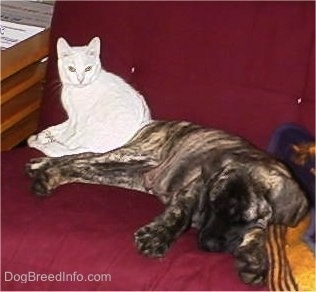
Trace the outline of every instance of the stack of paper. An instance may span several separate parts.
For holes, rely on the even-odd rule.
[[[41,2],[37,1],[36,2],[30,1],[5,1],[1,0],[1,21],[15,22],[14,23],[30,25],[39,27],[43,27],[47,28],[50,27],[51,20],[54,8],[54,1]]]
[[[18,43],[36,34],[49,27],[50,25],[54,7],[54,1],[35,1],[1,1],[1,50],[3,50],[13,46]]]
[[[10,22],[5,21],[1,21],[1,50],[3,50],[13,46],[18,43],[44,30],[44,28],[37,27],[28,25],[18,24]]]

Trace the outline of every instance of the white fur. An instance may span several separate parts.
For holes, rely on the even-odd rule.
[[[69,118],[61,124],[50,127],[37,135],[29,136],[28,145],[37,149],[49,156],[55,157],[86,152],[103,153],[119,147],[129,141],[140,128],[151,121],[150,113],[143,97],[121,78],[102,69],[100,59],[100,39],[96,37],[86,46],[78,47],[70,47],[64,39],[60,38],[57,43],[58,66],[62,87],[61,100]]]

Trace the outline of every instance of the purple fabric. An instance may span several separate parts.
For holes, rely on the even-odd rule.
[[[260,147],[265,148],[272,132],[278,125],[287,122],[295,122],[314,132],[315,106],[314,89],[315,85],[314,70],[314,38],[315,4],[310,2],[166,2],[57,1],[53,19],[48,70],[41,116],[41,129],[64,120],[66,115],[60,106],[55,46],[57,38],[63,36],[73,45],[84,45],[94,36],[100,36],[102,41],[102,61],[106,69],[121,76],[144,94],[156,119],[182,119],[226,130],[245,137]],[[2,153],[2,290],[231,290],[252,290],[265,288],[244,285],[238,278],[232,256],[225,254],[213,254],[197,250],[196,230],[189,230],[173,245],[164,259],[149,259],[139,254],[133,244],[133,231],[149,222],[164,209],[156,198],[138,192],[103,186],[71,184],[58,188],[52,197],[44,199],[35,197],[30,191],[31,181],[24,173],[24,165],[30,158],[41,155],[38,151],[23,148]],[[45,274],[78,273],[86,277],[90,274],[111,274],[111,281],[52,281],[41,281],[25,283],[5,280],[11,275],[7,272],[24,274],[30,272]]]
[[[315,142],[315,137],[305,129],[300,126],[293,124],[284,124],[275,130],[272,136],[267,150],[287,165],[291,170],[293,174],[299,182],[301,186],[305,191],[307,197],[308,197],[311,207],[311,222],[307,230],[304,235],[304,239],[313,252],[315,253],[315,176],[310,170],[315,167],[315,157],[310,158],[302,165],[298,165],[293,159],[295,156],[295,152],[293,149],[293,145],[299,145],[305,143],[310,143]]]

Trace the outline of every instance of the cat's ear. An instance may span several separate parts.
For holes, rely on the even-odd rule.
[[[90,42],[87,48],[87,51],[88,55],[96,57],[99,57],[100,53],[100,38],[98,37],[94,37]]]
[[[57,50],[58,58],[62,58],[71,55],[71,48],[68,44],[66,40],[63,38],[59,38],[57,42]]]

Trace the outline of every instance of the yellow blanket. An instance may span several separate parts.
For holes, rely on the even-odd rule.
[[[268,232],[267,248],[270,266],[268,276],[268,286],[270,291],[316,291],[315,276],[315,255],[306,244],[302,240],[302,235],[307,228],[310,221],[310,215],[307,215],[295,228],[291,228],[283,226],[275,225],[270,225]]]

